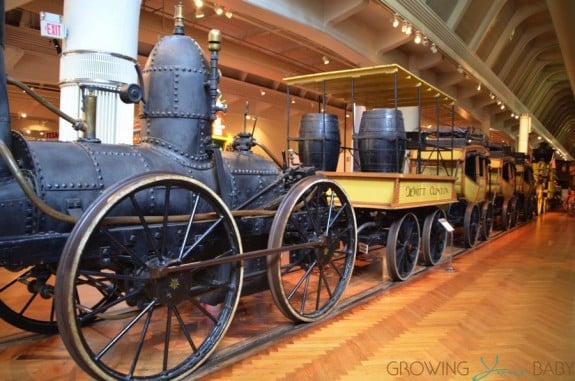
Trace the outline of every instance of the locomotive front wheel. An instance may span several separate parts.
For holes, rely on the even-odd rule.
[[[50,334],[57,333],[57,325],[53,302],[55,271],[55,265],[37,265],[14,271],[10,271],[6,269],[0,269],[0,317],[7,322],[18,328],[28,331],[43,334]]]
[[[447,232],[439,220],[447,218],[444,211],[440,209],[437,209],[425,217],[422,232],[423,239],[422,246],[422,255],[423,263],[428,266],[434,266],[439,263],[446,246],[447,238]]]
[[[465,247],[470,248],[475,246],[478,240],[480,231],[481,219],[481,212],[478,204],[474,203],[471,203],[467,205],[464,217],[464,241]]]
[[[244,269],[240,261],[201,267],[191,265],[210,259],[232,256],[242,252],[239,232],[230,211],[217,195],[202,183],[183,175],[164,173],[149,173],[127,179],[109,188],[91,204],[74,227],[64,248],[58,267],[55,294],[57,323],[65,346],[81,368],[96,379],[181,379],[188,376],[207,359],[228,329],[239,300]]]
[[[413,213],[407,213],[400,219],[393,222],[388,233],[386,247],[386,260],[389,273],[393,280],[398,281],[403,281],[409,278],[417,264],[420,246],[420,229],[418,221],[416,217]]]
[[[354,210],[346,194],[334,181],[318,176],[311,176],[303,179],[290,189],[282,201],[272,223],[267,248],[282,248],[280,254],[268,256],[268,281],[274,301],[285,316],[297,322],[311,322],[319,319],[334,309],[342,295],[351,277],[355,260],[357,241],[357,228]],[[310,243],[316,244],[312,248],[298,249],[290,249],[290,245]]]
[[[490,236],[493,229],[494,221],[494,214],[493,203],[489,202],[490,201],[485,201],[482,206],[481,211],[481,225],[480,238],[485,241],[489,239]]]

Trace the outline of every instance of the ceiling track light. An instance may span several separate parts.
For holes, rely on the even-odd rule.
[[[418,31],[416,31],[414,40],[415,44],[420,44],[422,41],[422,37],[420,32]]]
[[[476,88],[477,91],[481,91],[482,86],[480,82],[479,82]]]
[[[438,51],[438,49],[435,43],[432,43],[430,47],[431,52],[434,54],[436,54]]]
[[[413,30],[411,24],[407,23],[406,28],[405,34],[407,35],[411,35]]]
[[[324,65],[328,65],[330,62],[329,58],[326,56],[322,56],[322,60]]]
[[[226,10],[225,13],[225,17],[229,19],[231,19],[233,17],[233,13],[229,10]]]
[[[463,74],[464,70],[462,66],[459,64],[457,67],[457,71],[461,74]]]
[[[397,14],[395,14],[393,19],[392,26],[395,28],[397,28],[399,25],[400,24],[399,19]]]
[[[214,9],[216,14],[216,15],[221,16],[224,12],[223,8],[221,6],[217,5],[216,4]]]

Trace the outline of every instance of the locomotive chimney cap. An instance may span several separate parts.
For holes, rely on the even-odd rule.
[[[221,48],[221,31],[217,29],[211,29],[208,35],[208,47],[210,51],[219,51]]]
[[[175,5],[174,12],[174,30],[173,34],[178,35],[184,35],[184,21],[183,10],[183,6],[181,2],[179,2],[179,3]]]

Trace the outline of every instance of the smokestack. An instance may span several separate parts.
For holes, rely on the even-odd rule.
[[[10,116],[8,100],[7,85],[4,54],[5,47],[4,43],[5,15],[5,0],[0,0],[0,8],[1,12],[0,23],[0,139],[9,147],[11,147],[11,137]],[[0,159],[0,180],[9,174],[6,164]]]

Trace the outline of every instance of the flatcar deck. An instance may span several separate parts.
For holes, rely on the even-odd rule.
[[[457,197],[455,189],[455,178],[447,176],[437,176],[410,174],[388,173],[350,172],[345,173],[337,172],[321,172],[322,174],[335,181],[347,192],[348,196],[356,208],[390,209],[403,209],[450,204],[457,201]]]

